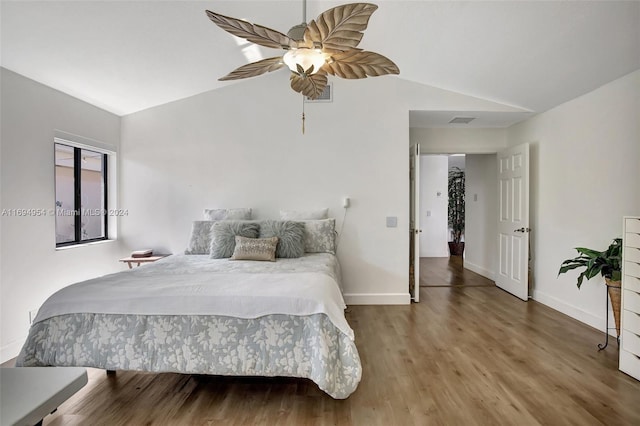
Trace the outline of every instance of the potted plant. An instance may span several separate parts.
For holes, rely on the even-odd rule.
[[[462,256],[464,249],[464,242],[460,242],[465,229],[465,172],[457,167],[452,167],[448,173],[448,224],[452,231],[452,241],[448,242],[451,255]]]
[[[606,251],[601,252],[596,250],[585,248],[575,248],[580,255],[572,259],[568,259],[562,262],[558,275],[562,274],[574,269],[584,268],[577,279],[577,286],[580,288],[585,277],[588,280],[598,275],[603,276],[607,286],[615,321],[617,336],[620,337],[620,317],[621,295],[621,270],[622,238],[615,238]]]

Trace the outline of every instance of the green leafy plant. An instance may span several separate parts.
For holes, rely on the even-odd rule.
[[[599,274],[612,281],[621,281],[621,269],[622,239],[617,237],[610,245],[607,250],[602,252],[582,247],[576,248],[579,254],[576,258],[564,260],[557,275],[579,268],[584,268],[577,279],[577,286],[580,288],[584,279],[591,279]]]
[[[465,229],[465,172],[457,167],[452,167],[448,173],[448,225],[453,229],[453,243],[460,243],[463,234]]]

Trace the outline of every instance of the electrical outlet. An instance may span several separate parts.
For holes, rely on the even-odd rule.
[[[35,319],[36,316],[38,312],[38,309],[34,309],[29,311],[29,324],[32,324]]]

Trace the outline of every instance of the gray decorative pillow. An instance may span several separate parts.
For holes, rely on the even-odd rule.
[[[248,238],[240,236],[235,236],[235,246],[231,260],[246,260],[269,261],[275,261],[276,247],[278,243],[278,237],[264,238]]]
[[[305,226],[303,222],[267,220],[260,224],[260,238],[278,237],[279,241],[277,245],[276,254],[277,258],[297,258],[303,256],[305,252]]]
[[[328,208],[321,208],[323,209],[301,210],[280,210],[280,219],[285,220],[313,220],[328,219]]]
[[[232,256],[235,248],[235,238],[237,235],[249,238],[257,238],[259,234],[259,223],[236,221],[220,221],[214,223],[211,229],[211,234],[210,257],[215,259],[222,258],[228,258]]]
[[[194,221],[192,225],[191,232],[187,249],[185,250],[185,254],[190,255],[209,254],[211,241],[211,228],[215,221]]]
[[[305,253],[328,253],[335,254],[335,219],[331,218],[331,219],[303,221],[305,228]]]
[[[204,209],[204,216],[205,220],[251,220],[252,208],[236,208],[234,209]]]

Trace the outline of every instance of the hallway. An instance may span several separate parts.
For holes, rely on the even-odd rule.
[[[428,257],[420,258],[420,287],[495,287],[495,282],[463,267],[463,258],[460,256],[452,256],[450,257]]]

